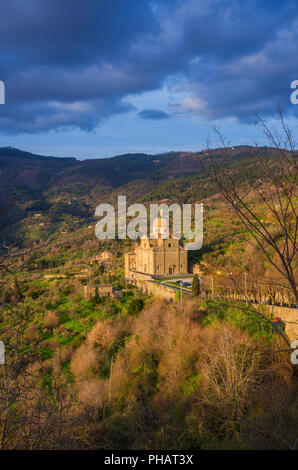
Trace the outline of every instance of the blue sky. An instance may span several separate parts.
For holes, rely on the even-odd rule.
[[[264,143],[262,135],[254,124],[256,111],[274,124],[274,110],[278,103],[288,113],[291,125],[297,130],[298,107],[290,103],[290,82],[298,78],[297,56],[298,44],[298,2],[294,0],[157,0],[39,0],[11,0],[1,5],[0,32],[0,78],[6,84],[6,104],[0,106],[0,146],[12,146],[38,153],[83,158],[105,157],[128,152],[158,153],[173,150],[198,150],[204,147],[210,129],[215,125],[220,127],[232,145]]]

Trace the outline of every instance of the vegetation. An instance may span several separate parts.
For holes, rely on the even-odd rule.
[[[6,308],[2,314],[2,324],[21,316],[26,317],[26,323],[5,335],[9,367],[1,369],[1,428],[6,427],[1,442],[2,448],[110,448],[143,449],[236,448],[290,448],[294,445],[298,410],[296,401],[297,385],[292,367],[283,353],[274,354],[274,349],[280,349],[280,341],[271,331],[266,322],[259,322],[250,309],[243,310],[239,305],[217,301],[176,303],[171,305],[155,300],[148,300],[144,308],[137,313],[144,300],[132,295],[112,308],[113,302],[103,301],[99,308],[71,293],[65,296],[66,281],[62,281],[49,306],[53,310],[43,313],[51,287],[45,289],[34,306],[24,299],[22,305]],[[274,425],[278,420],[280,427]]]
[[[251,233],[232,213],[216,188],[216,180],[200,171],[202,161],[208,160],[206,153],[190,154],[175,153],[158,156],[125,156],[99,161],[77,162],[73,159],[50,159],[48,167],[43,158],[12,150],[20,168],[25,159],[28,171],[38,168],[39,185],[32,177],[20,187],[6,155],[8,150],[0,151],[0,163],[7,166],[9,187],[16,200],[12,207],[0,211],[1,231],[18,241],[0,244],[0,338],[5,343],[6,365],[0,368],[0,449],[293,449],[297,447],[297,371],[290,361],[281,337],[272,331],[271,324],[250,306],[239,300],[231,283],[219,281],[225,272],[232,272],[243,290],[259,302],[264,292],[253,281],[274,278],[273,266],[251,246]],[[204,273],[205,287],[201,286],[199,276],[194,276],[191,299],[187,300],[186,291],[179,301],[171,303],[145,295],[124,280],[123,253],[132,249],[132,241],[112,240],[100,242],[94,238],[94,201],[100,196],[112,202],[120,188],[126,188],[128,196],[135,202],[141,192],[146,203],[164,200],[171,202],[205,202],[205,242],[202,251],[192,254],[191,263],[199,263]],[[248,188],[251,171],[258,175],[254,159],[245,147],[227,150],[230,157],[230,173],[243,193]],[[254,192],[247,203],[274,232],[275,223],[268,213],[265,202],[255,197]],[[99,284],[111,284],[123,293],[122,297],[100,297]],[[270,281],[270,299],[275,302],[284,285]],[[111,261],[98,262],[95,255],[103,251],[111,252]],[[222,150],[210,151],[216,163],[222,158]],[[91,297],[85,295],[84,286],[93,288]],[[22,221],[22,231],[15,226],[15,217]],[[270,158],[271,149],[261,149]],[[293,259],[293,274],[298,269]],[[207,283],[212,277],[212,287]]]
[[[193,278],[192,285],[192,292],[194,296],[198,296],[200,293],[200,280],[197,274],[195,274]]]
[[[294,148],[294,143],[291,129],[287,125],[280,110],[280,117],[282,134],[270,129],[262,119],[257,117],[274,149],[270,157],[263,155],[256,149],[254,158],[257,177],[255,173],[246,183],[245,188],[239,186],[239,169],[232,175],[230,170],[231,164],[229,154],[223,138],[220,132],[216,130],[224,149],[224,158],[218,163],[212,154],[210,158],[211,174],[221,194],[228,205],[233,209],[243,226],[249,233],[256,249],[274,269],[277,273],[287,281],[295,297],[296,303],[298,305],[298,292],[296,282],[296,267],[298,251],[297,235],[298,231],[297,203],[298,199],[298,174],[297,155]],[[256,206],[260,201],[268,212],[269,220],[264,218]]]

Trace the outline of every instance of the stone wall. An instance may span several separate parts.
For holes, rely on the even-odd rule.
[[[285,332],[288,337],[291,341],[298,339],[298,309],[286,307],[256,304],[256,308],[261,307],[267,311],[268,315],[271,314],[275,317],[280,317],[285,324]],[[158,284],[153,281],[147,280],[137,280],[135,283],[140,290],[145,293],[156,296],[162,297],[171,302],[175,300],[175,293],[178,291],[166,286]],[[189,294],[185,294],[186,297]]]
[[[273,317],[279,317],[285,324],[285,331],[288,337],[291,341],[298,339],[298,309],[278,306],[272,306],[266,305],[266,309],[268,313],[273,314]]]
[[[135,283],[140,290],[145,293],[149,295],[153,295],[159,297],[161,297],[171,302],[175,300],[175,290],[159,284],[153,281],[145,280],[137,280]]]

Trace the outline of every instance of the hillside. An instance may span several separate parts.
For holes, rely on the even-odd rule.
[[[200,262],[205,277],[220,275],[222,269],[232,271],[258,287],[272,277],[270,265],[251,246],[248,233],[222,198],[212,177],[201,169],[206,153],[172,153],[161,155],[124,155],[109,159],[81,161],[34,155],[12,149],[1,149],[1,165],[2,205],[14,196],[13,206],[2,216],[2,224],[6,223],[6,235],[14,239],[18,233],[17,245],[6,255],[5,244],[1,253],[4,262],[0,267],[0,334],[6,349],[8,367],[0,378],[0,424],[7,426],[1,445],[3,449],[136,449],[285,449],[291,447],[297,436],[297,378],[287,353],[283,352],[285,345],[270,325],[249,306],[233,297],[220,298],[207,290],[190,300],[175,298],[172,304],[143,292],[124,278],[124,252],[130,251],[134,243],[130,240],[96,240],[94,209],[99,202],[115,202],[118,194],[126,194],[130,202],[204,203],[204,244],[201,250],[189,253],[190,261]],[[240,187],[246,189],[252,175],[255,180],[258,176],[251,149],[246,146],[227,150],[233,156],[230,171]],[[275,226],[268,216],[266,207],[253,192],[250,202],[271,228]],[[99,296],[99,288],[108,283],[119,296]],[[100,263],[97,257],[107,251],[110,260]],[[225,154],[217,148],[213,154],[220,161]],[[261,149],[271,156],[272,149]],[[85,294],[94,285],[94,293]]]
[[[143,182],[151,182],[154,187],[162,183],[183,176],[192,175],[201,171],[201,163],[207,155],[204,151],[196,153],[174,152],[154,155],[140,154],[129,154],[106,158],[79,161],[73,158],[46,157],[32,154],[9,147],[0,149],[0,189],[1,193],[0,204],[4,203],[10,197],[15,196],[19,205],[37,197],[58,195],[69,196],[79,196],[94,198],[103,192],[109,192],[133,182],[139,185]],[[237,159],[241,159],[250,155],[252,148],[241,146],[230,150],[230,154]],[[221,149],[216,149],[211,152],[221,158]]]
[[[165,200],[182,204],[200,202],[204,203],[204,245],[202,251],[189,253],[192,259],[205,262],[212,271],[227,265],[242,270],[248,270],[254,275],[272,275],[263,259],[257,258],[248,243],[247,234],[232,212],[223,202],[214,181],[202,171],[202,165],[206,164],[207,153],[203,151],[197,153],[173,152],[158,155],[128,154],[110,158],[79,161],[73,158],[46,157],[25,152],[9,147],[0,149],[0,205],[4,205],[13,197],[13,206],[8,212],[5,220],[7,237],[13,237],[14,231],[21,229],[21,238],[38,243],[47,242],[44,246],[45,254],[52,252],[63,254],[71,239],[72,259],[76,257],[75,252],[86,242],[96,251],[98,244],[94,234],[94,208],[101,202],[116,203],[118,195],[126,195],[128,202],[141,202],[146,204]],[[252,175],[257,177],[254,162],[254,148],[242,146],[226,150],[233,163],[231,169],[236,175],[240,185],[246,185]],[[215,158],[222,159],[226,156],[222,149],[215,149],[211,151]],[[266,147],[258,151],[270,156],[274,154],[274,150]],[[115,247],[120,256],[126,248],[126,244],[121,243]],[[90,251],[86,250],[85,257],[90,256]],[[265,210],[260,203],[260,211]],[[249,261],[255,257],[254,263]]]
[[[76,208],[72,211],[72,205],[79,200],[80,204],[86,205],[83,217],[85,219],[92,215],[96,205],[103,201],[108,202],[114,202],[119,194],[126,194],[129,202],[154,193],[159,187],[164,188],[167,183],[170,189],[177,179],[181,183],[181,178],[200,174],[202,161],[207,157],[204,151],[196,153],[176,152],[155,155],[137,154],[128,154],[107,158],[79,161],[74,158],[68,158],[46,157],[25,152],[11,147],[0,148],[0,206],[4,206],[13,196],[14,200],[14,220],[21,220],[31,215],[36,211],[48,213],[51,207],[54,212],[57,204],[62,204],[65,212],[77,216],[78,212]],[[235,160],[240,160],[250,158],[252,148],[241,146],[229,151]],[[186,203],[189,198],[187,179],[182,188],[182,198]],[[221,149],[215,149],[212,153],[221,159]],[[64,212],[60,206],[58,213]],[[65,207],[66,201],[69,208]]]

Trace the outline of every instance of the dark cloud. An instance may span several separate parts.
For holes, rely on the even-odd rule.
[[[110,0],[106,2],[95,0],[25,0],[11,0],[1,5],[0,34],[0,77],[6,84],[6,105],[0,108],[0,130],[7,132],[32,132],[73,127],[91,130],[107,117],[132,110],[126,96],[160,88],[166,83],[169,88],[187,93],[189,98],[178,104],[179,112],[202,114],[210,119],[232,115],[245,120],[255,111],[270,114],[276,103],[289,107],[289,82],[297,78],[296,53],[298,46],[298,2],[290,0],[280,1],[270,0],[162,0]],[[138,114],[145,119],[161,119],[169,116],[165,112],[154,109],[145,109]]]
[[[0,118],[1,128],[6,130],[6,133],[32,133],[44,131],[51,129],[62,130],[77,127],[85,131],[91,131],[100,123],[109,117],[116,114],[125,113],[134,109],[132,105],[116,99],[96,99],[98,100],[79,101],[71,103],[49,102],[24,103],[7,106],[6,110]]]
[[[168,18],[168,29],[174,31],[174,23],[179,24],[184,37],[180,41],[180,46],[188,60],[181,75],[170,77],[170,84],[173,90],[185,92],[190,96],[180,104],[180,111],[202,115],[210,119],[234,116],[242,120],[251,120],[253,113],[273,114],[276,104],[281,104],[284,109],[293,108],[290,103],[290,82],[296,74],[296,52],[298,45],[298,2],[258,1],[243,2],[236,0],[186,0]]]
[[[163,111],[155,109],[145,109],[138,113],[139,117],[143,119],[149,119],[158,120],[167,119],[171,117],[169,114]]]
[[[1,14],[0,43],[1,50],[17,65],[38,65],[42,63],[63,66],[76,64],[79,68],[86,63],[92,64],[96,60],[109,60],[120,57],[139,36],[151,32],[159,32],[150,3],[146,0],[111,0],[107,1],[89,0],[25,0],[11,0],[1,5]]]
[[[279,104],[285,109],[292,108],[289,100],[290,92],[290,84],[295,75],[296,61],[295,52],[298,46],[298,23],[296,21],[288,25],[287,31],[281,29],[279,36],[267,42],[260,50],[223,61],[218,58],[199,64],[193,64],[190,68],[186,81],[180,86],[191,94],[194,99],[199,99],[201,106],[198,106],[197,112],[206,116],[211,119],[229,116],[235,116],[245,121],[254,119],[252,113],[261,113],[265,115],[273,114],[275,106]]]

